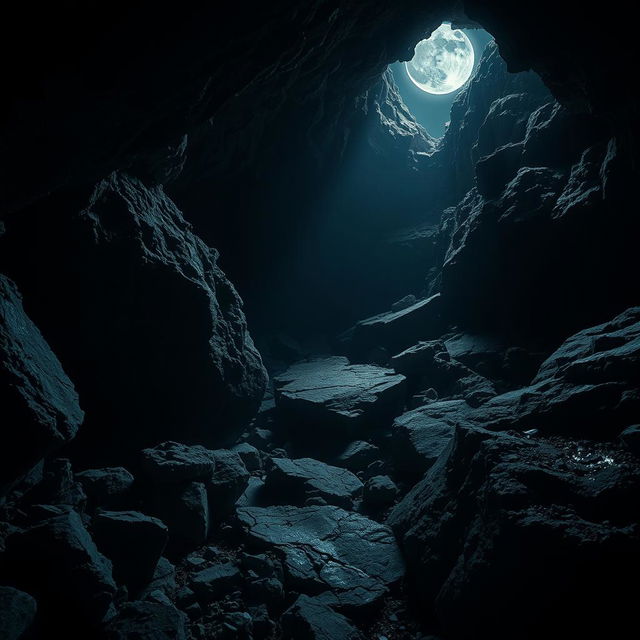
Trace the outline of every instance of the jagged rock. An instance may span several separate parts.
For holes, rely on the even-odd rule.
[[[194,445],[190,446],[176,442],[168,441],[142,451],[142,468],[153,482],[168,482],[177,483],[195,480],[207,481],[212,477],[215,467],[215,461],[211,451],[200,445]]]
[[[449,444],[453,436],[455,427],[472,410],[464,400],[450,400],[431,403],[425,406],[407,412],[397,418],[393,424],[393,450],[397,468],[403,473],[416,477],[421,475],[430,468]]]
[[[66,514],[50,518],[32,528],[10,535],[6,541],[6,557],[8,565],[8,573],[18,588],[23,588],[36,597],[42,610],[47,610],[47,614],[67,618],[72,615],[76,618],[97,622],[105,615],[116,592],[116,586],[113,580],[111,562],[99,552],[77,513],[72,511]]]
[[[109,506],[121,500],[130,490],[134,482],[134,478],[132,474],[123,467],[107,467],[109,468],[89,469],[81,472],[75,473],[75,479],[79,482],[87,496],[88,500],[94,505]]]
[[[169,545],[175,549],[180,548],[193,548],[205,542],[209,532],[210,519],[207,489],[204,483],[196,481],[178,485],[161,485],[160,490],[151,496],[149,506],[153,514],[166,524],[169,530]]]
[[[24,636],[32,625],[37,611],[37,605],[35,599],[28,594],[11,587],[5,586],[0,586],[0,637],[4,640],[18,640]]]
[[[236,506],[263,506],[265,501],[264,490],[265,483],[263,479],[254,476],[250,476],[247,486],[245,490],[236,502]]]
[[[138,601],[126,603],[121,607],[116,616],[109,621],[104,629],[105,637],[109,640],[160,640],[186,640],[188,636],[186,626],[188,617],[173,606],[159,603]]]
[[[78,192],[57,203],[58,216],[47,211],[25,232],[24,247],[18,229],[13,237],[13,247],[26,252],[23,260],[11,264],[34,297],[33,313],[75,373],[83,401],[91,417],[81,444],[85,457],[126,460],[141,449],[169,439],[219,446],[233,440],[257,411],[266,385],[267,375],[247,329],[240,297],[218,265],[218,252],[204,245],[160,186],[146,187],[139,179],[116,172],[100,182],[88,197]],[[35,276],[23,266],[31,260],[43,266]],[[47,312],[55,305],[55,318]]]
[[[365,506],[375,509],[385,508],[393,504],[398,493],[398,489],[395,483],[387,476],[378,475],[368,479],[364,486],[363,495],[363,502]]]
[[[344,467],[354,472],[363,471],[373,462],[379,459],[381,455],[380,449],[376,446],[366,441],[354,441],[345,448],[335,460],[335,464],[339,466]]]
[[[452,358],[479,373],[490,378],[499,377],[501,371],[503,360],[507,347],[498,337],[478,334],[460,333],[451,336],[444,340],[445,347]]]
[[[176,589],[176,567],[164,556],[159,558],[154,571],[152,580],[145,592],[146,593],[159,590],[166,594],[172,594]]]
[[[236,453],[238,453],[249,472],[260,470],[262,467],[262,459],[260,453],[257,448],[246,442],[235,445],[231,450]]]
[[[242,580],[240,572],[237,566],[230,562],[219,562],[197,573],[191,577],[190,586],[200,601],[204,603],[208,603],[220,598],[226,593],[228,593],[235,587],[240,585]]]
[[[284,613],[281,620],[284,638],[291,640],[362,640],[363,636],[359,632],[346,617],[336,612],[329,606],[314,598],[303,594],[299,596],[292,606]]]
[[[410,307],[416,304],[417,300],[414,294],[409,294],[391,305],[391,311],[396,312],[401,311]]]
[[[29,495],[30,501],[46,504],[75,507],[81,510],[85,505],[87,498],[82,486],[75,478],[70,460],[63,458],[59,458],[44,461],[42,478]]]
[[[207,484],[207,490],[211,513],[213,518],[217,518],[231,511],[237,501],[244,492],[249,483],[250,475],[239,453],[234,451],[221,449],[212,452],[215,462],[215,472]]]
[[[254,607],[249,607],[249,612],[253,621],[253,633],[255,640],[263,640],[271,635],[275,626],[274,622],[270,619],[268,610],[266,605],[259,605]]]
[[[0,274],[0,403],[2,407],[4,424],[20,425],[11,432],[11,447],[3,446],[0,455],[0,496],[25,476],[42,458],[74,438],[84,418],[73,383],[69,380],[57,358],[34,324],[24,311],[20,294],[13,282]]]
[[[271,460],[271,466],[266,476],[265,489],[275,504],[287,504],[301,506],[308,497],[320,497],[327,503],[347,509],[353,508],[354,499],[361,494],[363,486],[361,481],[352,473],[348,470],[332,466],[310,458],[302,458],[293,460],[284,458],[276,458]]]
[[[622,431],[620,435],[620,439],[626,446],[631,451],[636,455],[640,455],[640,425],[631,425]]]
[[[158,563],[168,539],[168,530],[165,524],[159,520],[134,511],[100,511],[95,517],[93,523],[93,531],[96,543],[101,552],[109,558],[113,564],[113,575],[117,583],[126,585],[130,594],[135,594],[152,581]]]
[[[396,412],[404,400],[405,378],[387,369],[371,365],[351,365],[344,357],[333,357],[296,364],[275,379],[277,408],[290,420],[297,423],[291,435],[299,440],[318,439],[317,431],[311,434],[306,431],[312,426],[335,431],[343,438],[353,435],[358,429],[382,423]]]
[[[513,638],[514,628],[522,638],[535,638],[552,627],[557,634],[595,638],[614,629],[616,634],[633,621],[632,595],[625,584],[639,569],[640,540],[637,530],[638,506],[631,496],[640,488],[640,467],[619,450],[595,443],[523,438],[473,427],[458,427],[451,448],[437,460],[425,476],[393,510],[388,520],[402,541],[419,597],[425,602],[433,602],[446,632],[455,637]]]
[[[283,558],[286,588],[312,593],[331,591],[338,607],[347,611],[355,611],[371,606],[386,594],[389,586],[397,582],[404,574],[403,562],[393,536],[388,528],[357,514],[348,512],[333,506],[316,506],[299,508],[290,506],[272,507],[243,507],[238,509],[238,518],[245,529],[249,541],[257,546],[275,551]]]
[[[418,301],[410,306],[398,311],[391,311],[368,318],[357,323],[353,329],[348,348],[350,357],[357,360],[362,359],[375,347],[382,347],[396,353],[421,339],[433,337],[439,333],[442,328],[441,313],[441,296],[437,294],[428,298]]]
[[[271,609],[278,607],[284,601],[285,595],[284,589],[281,581],[274,577],[251,579],[246,583],[245,590],[245,595],[249,601],[257,604],[264,603]]]
[[[390,360],[389,365],[396,371],[406,376],[412,376],[423,375],[428,372],[433,363],[434,358],[439,355],[444,359],[449,360],[449,355],[446,347],[441,340],[434,340],[432,341],[421,341],[416,344],[393,356]]]
[[[434,388],[440,398],[464,397],[470,404],[477,405],[496,395],[496,391],[492,382],[462,364],[451,358],[444,343],[440,340],[421,342],[392,357],[389,364],[397,371],[408,377],[415,387],[416,383],[423,387]]]

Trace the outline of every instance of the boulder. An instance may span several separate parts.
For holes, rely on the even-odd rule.
[[[283,458],[276,458],[271,460],[271,465],[266,476],[265,489],[273,504],[286,504],[302,506],[308,497],[320,497],[327,503],[347,509],[353,508],[354,499],[361,494],[363,485],[356,475],[345,469],[332,466],[310,458],[291,459]]]
[[[123,499],[133,486],[134,478],[132,474],[123,467],[109,467],[97,469],[89,469],[75,474],[75,478],[81,485],[90,503],[95,506],[110,506],[117,503]]]
[[[106,614],[116,592],[116,586],[112,576],[112,563],[99,552],[77,513],[71,511],[65,514],[50,518],[24,531],[12,534],[6,541],[7,572],[18,588],[23,588],[36,597],[44,613],[64,619],[72,616],[79,620],[84,619],[90,622],[97,622]]]
[[[187,628],[187,616],[171,605],[153,602],[134,601],[126,603],[121,607],[116,615],[104,626],[104,634],[107,640],[158,640],[184,640],[188,639]]]
[[[113,565],[113,576],[118,584],[124,584],[128,589],[130,594],[135,594],[152,581],[158,563],[168,539],[168,530],[165,524],[159,520],[135,511],[99,511],[93,521],[93,532],[96,543],[101,552],[110,559]]]
[[[394,421],[392,429],[393,435],[392,447],[396,466],[401,473],[414,477],[418,477],[424,474],[448,446],[453,436],[456,424],[463,420],[472,409],[462,400],[450,400],[431,403],[425,406],[404,413]]]
[[[257,448],[246,442],[244,442],[234,446],[231,450],[239,455],[249,472],[257,471],[262,468],[262,458],[260,452]]]
[[[0,274],[0,403],[3,415],[2,420],[11,430],[11,447],[3,446],[0,453],[0,497],[25,475],[44,457],[74,438],[84,418],[73,384],[64,371],[61,364],[38,329],[24,311],[21,298],[14,283]]]
[[[198,572],[191,577],[189,584],[199,600],[205,604],[221,598],[235,588],[240,586],[242,582],[242,577],[239,568],[233,562],[217,562],[211,566]]]
[[[640,486],[640,464],[627,453],[608,444],[566,439],[527,438],[466,426],[457,428],[450,447],[394,509],[387,520],[399,536],[406,555],[417,597],[423,602],[432,603],[447,635],[454,637],[514,638],[539,638],[553,628],[555,636],[599,638],[610,631],[616,636],[633,622],[632,592],[627,586],[640,567],[640,539],[636,525],[640,511],[632,497]]]
[[[75,478],[70,460],[63,458],[44,460],[42,477],[40,481],[29,493],[29,502],[36,503],[74,507],[81,510],[85,505],[87,498],[82,486]]]
[[[220,449],[211,452],[215,462],[215,470],[213,475],[207,483],[207,491],[212,518],[220,518],[232,511],[235,504],[247,487],[251,477],[239,453],[231,450]]]
[[[277,408],[289,422],[295,423],[291,435],[298,440],[312,439],[317,442],[319,432],[308,433],[311,427],[334,432],[347,439],[360,429],[381,424],[394,415],[403,404],[405,391],[405,377],[387,369],[372,365],[351,365],[345,357],[333,357],[296,364],[274,379]]]
[[[400,310],[390,311],[359,321],[352,330],[348,347],[350,358],[361,361],[374,347],[384,347],[393,353],[397,353],[420,340],[434,337],[441,333],[443,326],[441,315],[441,302],[440,293],[428,298],[420,300]]]
[[[148,186],[137,178],[115,172],[98,183],[89,194],[79,190],[54,202],[55,216],[45,209],[23,236],[17,228],[12,238],[14,251],[24,254],[11,265],[19,282],[34,295],[33,315],[79,381],[78,389],[91,418],[79,447],[87,460],[130,461],[143,448],[171,439],[220,447],[233,441],[257,411],[267,382],[266,372],[248,330],[240,296],[218,265],[219,254],[198,237],[160,185]],[[61,404],[61,416],[67,412]]]
[[[284,564],[286,588],[309,593],[332,592],[335,606],[349,612],[370,608],[388,592],[388,588],[399,581],[404,574],[404,564],[393,535],[387,527],[358,514],[346,511],[334,506],[313,506],[300,508],[291,506],[243,507],[238,509],[238,518],[246,533],[248,542],[258,547],[278,553]]]
[[[375,510],[385,508],[393,504],[398,493],[398,488],[394,482],[387,476],[378,475],[368,479],[364,486],[363,495],[363,504],[367,507]]]
[[[303,594],[298,597],[291,607],[284,612],[281,620],[283,637],[288,640],[362,640],[363,636],[346,617],[335,611],[330,607],[317,599]]]
[[[18,640],[26,635],[33,622],[37,611],[37,605],[35,599],[28,594],[11,587],[4,586],[0,586],[0,637],[4,640]]]
[[[210,520],[207,490],[204,483],[195,481],[176,485],[167,485],[161,486],[160,490],[152,495],[149,502],[149,507],[152,513],[162,521],[169,528],[169,544],[173,550],[188,549],[200,545],[206,541],[209,531]]]
[[[177,483],[195,480],[208,481],[213,474],[215,467],[215,461],[211,451],[200,445],[191,446],[176,442],[168,441],[142,451],[141,467],[153,482],[164,482]]]

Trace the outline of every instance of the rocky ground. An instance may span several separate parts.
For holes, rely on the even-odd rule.
[[[508,390],[498,373],[509,363],[511,351],[476,336],[458,334],[421,340],[379,364],[350,364],[346,357],[314,357],[288,366],[283,361],[257,417],[233,448],[216,450],[170,441],[140,451],[134,468],[74,469],[67,459],[51,458],[16,486],[2,509],[2,566],[3,638],[18,638],[26,628],[59,628],[71,635],[98,628],[104,638],[258,638],[323,639],[360,638],[420,640],[443,633],[447,637],[535,637],[547,627],[590,630],[602,624],[602,615],[584,616],[584,606],[615,614],[621,626],[634,607],[619,577],[637,574],[639,542],[637,493],[640,488],[640,427],[631,423],[638,410],[637,384],[640,374],[640,309],[633,308],[608,322],[571,336],[540,365],[529,386]],[[429,335],[428,322],[420,335],[407,335],[408,315],[424,314],[423,305],[415,304],[386,316],[378,348]],[[362,345],[357,336],[377,322],[363,321],[352,334],[353,345]]]
[[[144,0],[115,8],[75,29],[76,2],[34,14],[16,5],[25,69],[11,68],[0,138],[7,167],[0,216],[0,639],[101,638],[108,640],[460,640],[627,637],[637,623],[637,574],[640,569],[640,312],[637,282],[637,104],[625,65],[615,66],[601,52],[634,46],[612,29],[584,41],[602,20],[579,3],[413,2],[273,3],[252,14],[239,4],[231,21],[221,20],[218,5],[181,12]],[[473,79],[455,100],[445,138],[434,140],[412,119],[386,69],[391,61],[410,58],[416,38],[445,19],[484,25],[494,36]]]

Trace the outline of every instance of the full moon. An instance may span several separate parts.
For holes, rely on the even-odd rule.
[[[468,37],[459,29],[451,29],[450,24],[443,24],[434,31],[430,37],[419,42],[416,46],[413,58],[405,64],[407,72],[412,82],[419,88],[427,93],[441,95],[451,93],[464,85],[472,74],[474,63],[474,49]]]

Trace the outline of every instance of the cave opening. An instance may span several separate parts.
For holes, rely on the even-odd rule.
[[[602,50],[631,55],[634,43],[610,30],[590,39],[601,18],[589,9],[543,1],[527,7],[498,0],[272,3],[252,12],[235,5],[228,20],[213,6],[186,12],[143,0],[112,7],[103,20],[70,3],[41,15],[16,18],[13,31],[34,46],[6,77],[9,96],[0,129],[4,157],[0,227],[0,584],[0,636],[14,640],[56,637],[153,640],[470,640],[622,636],[634,621],[637,594],[627,588],[640,570],[638,491],[640,487],[640,312],[637,279],[637,100],[622,82],[626,71],[603,59]],[[421,63],[451,52],[435,76]],[[439,50],[417,48],[440,31]]]

